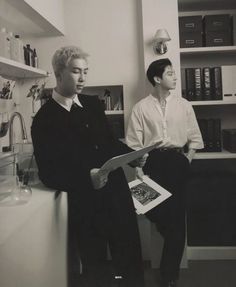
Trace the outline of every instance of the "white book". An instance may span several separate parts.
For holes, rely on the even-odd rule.
[[[222,83],[223,97],[223,101],[228,102],[236,101],[236,82],[235,78],[236,70],[236,65],[228,65],[226,66],[222,66]]]
[[[129,188],[130,188],[134,204],[136,211],[137,214],[143,214],[160,204],[172,195],[171,193],[152,180],[147,176],[144,176],[142,182],[139,178],[129,183]]]

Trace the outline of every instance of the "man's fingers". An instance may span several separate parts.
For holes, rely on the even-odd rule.
[[[137,178],[142,181],[143,181],[144,172],[143,172],[142,168],[137,167],[136,170],[136,178]]]

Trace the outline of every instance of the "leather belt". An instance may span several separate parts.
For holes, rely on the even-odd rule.
[[[168,148],[162,147],[164,148],[157,148],[156,150],[160,152],[172,152],[183,153],[183,148]]]

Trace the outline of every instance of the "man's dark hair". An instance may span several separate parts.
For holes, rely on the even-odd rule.
[[[155,86],[155,82],[154,77],[157,77],[162,78],[163,73],[166,67],[168,66],[172,66],[172,65],[171,61],[167,58],[162,58],[164,59],[157,60],[152,62],[149,66],[146,74],[148,79],[153,86]]]

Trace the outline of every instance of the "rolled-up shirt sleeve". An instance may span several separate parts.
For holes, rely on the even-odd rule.
[[[126,144],[133,149],[136,150],[143,148],[143,138],[144,130],[140,119],[140,115],[139,115],[137,110],[136,107],[134,107],[130,117],[127,129],[126,138]]]
[[[187,142],[189,150],[190,149],[202,149],[204,146],[202,137],[198,124],[194,111],[191,105],[192,104],[188,104],[187,115],[187,136],[188,142]]]

